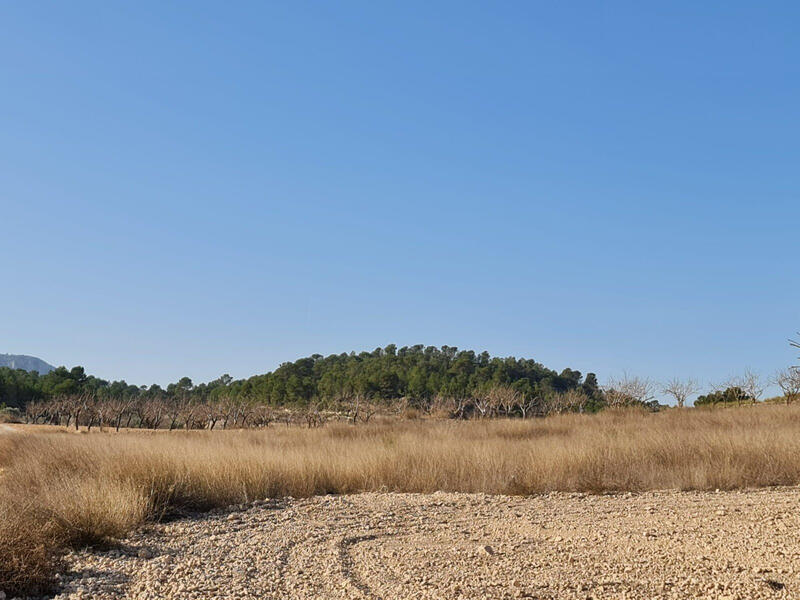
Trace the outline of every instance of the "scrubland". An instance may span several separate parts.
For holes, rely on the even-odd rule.
[[[8,594],[38,591],[49,587],[64,549],[92,545],[103,545],[147,522],[264,498],[295,497],[375,491],[428,493],[437,491],[524,495],[553,491],[598,492],[668,489],[706,490],[798,485],[800,481],[800,409],[790,405],[719,410],[671,410],[656,414],[637,411],[607,412],[597,415],[566,415],[534,420],[394,421],[364,425],[334,424],[319,428],[276,427],[255,431],[96,432],[81,434],[55,428],[20,429],[0,436],[0,588]]]

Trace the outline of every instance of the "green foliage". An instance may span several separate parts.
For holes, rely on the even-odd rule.
[[[704,395],[700,396],[695,400],[694,405],[698,407],[705,406],[713,406],[718,404],[729,405],[755,402],[753,398],[747,394],[739,387],[729,387],[724,390],[720,390]]]
[[[24,407],[27,402],[69,394],[90,394],[99,398],[176,397],[198,398],[243,397],[274,405],[307,405],[320,399],[360,395],[373,400],[386,401],[402,398],[426,400],[439,396],[466,397],[499,385],[507,385],[529,399],[579,389],[589,398],[586,410],[597,410],[603,402],[595,374],[589,373],[584,380],[580,371],[565,368],[560,374],[531,359],[491,357],[487,352],[462,351],[450,346],[438,347],[418,345],[398,348],[392,344],[371,352],[345,353],[324,357],[318,354],[282,364],[275,371],[241,380],[234,380],[227,374],[213,381],[196,385],[187,376],[163,389],[157,385],[137,387],[122,381],[109,382],[86,374],[82,367],[60,367],[45,375],[0,367],[0,400],[11,406]]]
[[[264,399],[273,404],[305,404],[316,398],[334,398],[357,394],[374,399],[388,400],[401,398],[428,399],[439,395],[453,397],[471,396],[480,391],[496,385],[509,385],[526,396],[571,390],[582,385],[582,373],[568,369],[559,374],[530,359],[491,357],[487,352],[462,351],[450,346],[437,347],[419,345],[399,348],[392,345],[367,352],[323,356],[316,355],[280,365],[274,372],[231,383],[231,390]],[[596,378],[591,374],[586,379],[593,382],[596,390]]]

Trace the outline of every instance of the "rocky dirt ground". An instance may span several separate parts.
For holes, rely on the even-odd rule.
[[[376,493],[261,502],[231,510],[149,527],[111,549],[82,551],[68,556],[70,571],[63,575],[60,599],[264,598],[287,599],[616,598],[800,598],[800,488],[719,493],[664,492],[614,495],[552,494],[528,498],[442,493],[428,495]]]

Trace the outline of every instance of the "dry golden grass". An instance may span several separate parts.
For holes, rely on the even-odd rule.
[[[608,412],[594,416],[570,415],[530,421],[423,421],[384,423],[366,426],[332,425],[319,429],[274,427],[263,431],[120,433],[10,433],[0,438],[0,590],[17,594],[45,587],[57,565],[58,549],[102,542],[120,536],[150,519],[263,498],[382,490],[412,492],[450,491],[525,494],[556,490],[593,492],[674,488],[699,490],[800,484],[800,407],[769,406],[723,410],[673,410],[658,414],[638,412]]]

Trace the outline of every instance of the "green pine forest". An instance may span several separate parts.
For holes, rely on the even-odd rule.
[[[559,373],[529,358],[493,357],[486,352],[479,353],[450,346],[439,347],[418,345],[399,348],[392,344],[369,352],[353,352],[323,356],[318,354],[285,363],[272,372],[239,380],[224,375],[210,382],[197,384],[186,376],[163,388],[157,385],[139,386],[122,381],[109,381],[87,374],[82,367],[59,367],[45,375],[0,367],[0,404],[21,409],[31,401],[47,400],[62,395],[89,394],[98,398],[161,398],[180,397],[201,400],[235,397],[275,406],[301,407],[313,403],[359,395],[376,402],[389,402],[402,398],[424,401],[438,396],[454,398],[472,396],[495,386],[507,386],[526,397],[539,397],[581,389],[590,400],[602,401],[596,375],[567,368]]]

